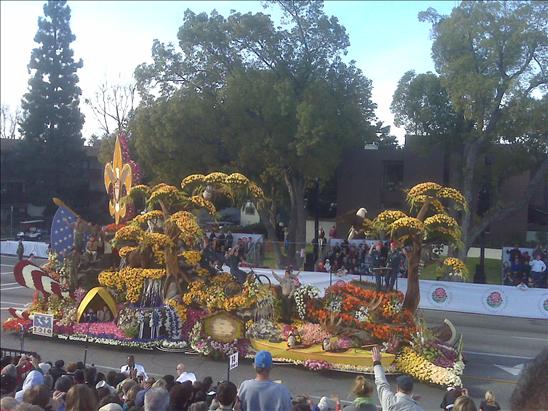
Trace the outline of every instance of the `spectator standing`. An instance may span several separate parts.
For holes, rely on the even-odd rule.
[[[334,224],[329,231],[329,238],[331,239],[335,239],[337,235],[336,228],[336,227]]]
[[[230,230],[227,233],[225,240],[226,248],[227,249],[232,248],[233,244],[233,236]]]
[[[238,396],[241,402],[241,411],[256,411],[260,410],[269,411],[290,411],[292,406],[291,399],[291,394],[285,385],[276,383],[270,380],[269,377],[272,365],[272,357],[269,351],[259,351],[255,357],[254,365],[256,372],[256,379],[243,381],[239,390]]]
[[[195,374],[191,372],[186,372],[186,367],[183,363],[179,363],[176,368],[176,371],[178,376],[176,380],[177,382],[182,383],[186,381],[191,381],[191,383],[193,383],[197,381]]]
[[[53,364],[55,365],[51,368],[50,373],[52,375],[54,384],[60,376],[61,376],[67,373],[66,372],[64,368],[64,364],[65,365],[63,360],[58,360]]]
[[[70,388],[66,395],[66,399],[65,408],[66,411],[95,411],[97,408],[96,398],[95,394],[87,385],[81,384],[77,384]]]
[[[156,381],[154,377],[149,377],[143,381],[143,387],[137,394],[135,400],[135,405],[141,408],[144,404],[144,398],[148,390],[152,388]]]
[[[448,387],[446,393],[445,393],[441,403],[440,406],[443,410],[448,410],[452,409],[457,398],[461,396],[462,392],[461,387]]]
[[[391,268],[385,280],[386,287],[387,291],[392,291],[398,275],[401,269],[403,258],[403,253],[399,250],[396,242],[392,241],[390,245],[390,249],[389,253],[387,257],[387,268]]]
[[[127,364],[121,367],[120,371],[130,378],[138,378],[139,376],[143,380],[147,378],[147,375],[143,365],[136,363],[133,355],[129,355],[127,359]]]
[[[378,348],[374,347],[372,350],[372,357],[374,364],[375,383],[377,387],[378,396],[383,410],[404,411],[424,411],[422,407],[420,407],[412,397],[413,385],[413,380],[408,375],[401,375],[396,379],[397,385],[397,390],[396,394],[393,393],[389,384],[385,376],[384,370],[381,364],[381,355]]]
[[[168,392],[164,389],[160,388],[151,388],[145,395],[144,407],[144,411],[167,411],[169,403],[169,396]]]
[[[483,402],[482,400],[479,407],[479,411],[498,411],[501,409],[499,405],[496,401],[494,393],[490,391],[486,391]]]
[[[473,400],[469,397],[465,395],[458,397],[455,402],[454,406],[451,411],[477,411],[477,408]]]
[[[375,402],[372,397],[373,388],[371,384],[366,380],[364,376],[356,376],[353,387],[352,392],[356,397],[351,405],[344,407],[343,411],[377,411],[377,406],[376,408]]]
[[[23,240],[21,239],[19,239],[18,247],[17,248],[16,253],[18,257],[18,258],[20,262],[23,258],[24,253],[24,249]]]
[[[541,256],[537,254],[536,260],[531,261],[530,266],[531,264],[531,271],[533,279],[534,287],[541,288],[545,288],[546,278],[546,267],[545,263],[541,260]]]
[[[215,398],[212,403],[209,409],[213,411],[233,411],[239,408],[237,393],[237,388],[234,383],[230,382],[223,382],[218,385]]]

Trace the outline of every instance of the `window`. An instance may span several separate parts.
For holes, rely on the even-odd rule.
[[[389,191],[398,191],[402,189],[403,185],[403,161],[384,161],[383,164],[383,189]]]

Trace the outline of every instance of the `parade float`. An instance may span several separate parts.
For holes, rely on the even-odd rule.
[[[55,229],[67,234],[53,244],[48,262],[40,267],[25,259],[16,265],[13,272],[19,283],[35,290],[34,300],[23,310],[10,309],[12,317],[3,323],[4,330],[32,333],[33,317],[39,313],[53,316],[53,338],[123,347],[199,353],[220,360],[237,351],[244,358],[263,348],[271,352],[275,361],[301,365],[313,371],[332,370],[371,373],[372,369],[371,347],[382,346],[382,362],[388,372],[409,374],[421,381],[444,386],[458,384],[463,371],[462,340],[450,322],[434,329],[427,328],[416,311],[419,303],[419,272],[423,263],[433,261],[459,275],[465,275],[464,265],[459,260],[438,258],[432,250],[443,244],[457,244],[460,237],[459,225],[447,212],[448,204],[465,209],[465,203],[459,191],[432,183],[419,184],[407,192],[410,215],[397,211],[384,211],[373,219],[364,218],[355,230],[362,235],[390,238],[405,247],[408,264],[408,286],[405,295],[398,291],[376,291],[373,283],[358,281],[336,281],[323,291],[307,282],[307,274],[286,273],[293,283],[291,295],[285,297],[276,281],[251,273],[240,283],[231,273],[219,271],[204,249],[207,237],[199,223],[199,213],[216,214],[215,199],[223,196],[237,204],[249,201],[260,203],[264,196],[261,189],[242,174],[215,173],[186,176],[178,187],[166,184],[133,185],[132,170],[117,141],[113,161],[105,168],[105,186],[110,195],[109,209],[115,223],[96,231],[97,227],[84,221],[66,205],[57,199],[65,226]],[[290,303],[290,319],[284,318],[282,304]],[[104,251],[93,246],[94,241],[103,242]]]

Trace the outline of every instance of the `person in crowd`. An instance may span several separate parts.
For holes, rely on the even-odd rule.
[[[230,272],[234,277],[238,283],[242,284],[245,282],[247,275],[244,271],[239,268],[239,264],[243,261],[245,261],[240,253],[240,246],[236,245],[238,246],[232,248],[228,250],[225,256],[226,262],[230,269]]]
[[[56,360],[54,364],[50,371],[50,374],[53,378],[54,385],[55,384],[58,378],[63,375],[66,374],[64,367],[65,364],[63,360]]]
[[[398,245],[394,240],[390,244],[390,250],[387,257],[387,268],[391,268],[387,275],[385,279],[385,283],[387,291],[392,291],[398,275],[401,269],[402,264],[403,260],[403,253],[399,250]]]
[[[457,398],[461,396],[462,394],[462,387],[458,386],[450,386],[449,388],[448,386],[446,393],[445,393],[441,403],[440,406],[443,410],[447,410],[452,409]]]
[[[125,410],[129,410],[133,408],[139,408],[136,403],[137,396],[138,394],[142,389],[142,388],[139,384],[135,384],[131,386],[131,387],[127,392],[125,396],[125,402],[123,406],[124,411]],[[143,404],[144,402],[144,395],[143,397]]]
[[[292,301],[293,293],[296,287],[295,281],[298,277],[298,273],[294,275],[288,267],[285,272],[283,277],[278,276],[273,270],[272,272],[273,276],[279,283],[281,287],[281,311],[282,322],[287,324],[291,323]]]
[[[123,411],[123,407],[119,404],[117,403],[111,402],[102,406],[97,410],[100,411]]]
[[[209,409],[213,411],[233,411],[239,408],[237,393],[237,388],[235,384],[231,382],[222,382],[217,386],[216,395],[214,400],[211,405]]]
[[[337,235],[336,228],[336,227],[334,224],[329,231],[329,238],[331,239],[335,239]]]
[[[388,410],[423,411],[423,408],[418,405],[414,399],[412,394],[413,390],[413,382],[412,378],[406,375],[401,375],[396,379],[397,387],[397,392],[394,394],[386,378],[381,362],[381,354],[377,346],[372,348],[372,357],[374,366],[375,382],[378,394],[381,404],[383,410]]]
[[[23,241],[24,240],[20,239],[19,240],[16,252],[17,255],[20,262],[23,258],[24,254],[24,246]]]
[[[192,397],[192,383],[188,380],[182,383],[178,383],[173,386],[169,393],[169,411],[187,411],[187,406],[191,403]],[[145,397],[145,405],[146,403],[146,395]]]
[[[374,401],[372,397],[373,390],[373,386],[366,380],[364,376],[356,376],[353,387],[352,392],[355,396],[355,398],[351,405],[344,407],[343,411],[378,411]]]
[[[477,408],[474,402],[470,397],[466,395],[459,396],[456,400],[452,409],[452,411],[477,411]]]
[[[98,404],[99,410],[105,410],[116,409],[117,411],[121,411],[123,410],[122,406],[123,402],[118,395],[114,394],[109,394],[100,399]],[[119,408],[118,408],[113,405],[118,405]]]
[[[197,379],[194,373],[186,371],[186,367],[184,363],[179,363],[176,367],[177,377],[176,382],[182,383],[186,381],[191,381],[191,383],[194,383]]]
[[[166,388],[169,392],[175,383],[175,377],[172,375],[165,375],[161,378],[166,382]]]
[[[370,254],[371,262],[371,266],[375,275],[376,283],[376,291],[382,291],[382,283],[383,275],[381,270],[377,270],[382,267],[382,255],[381,251],[382,247],[382,242],[377,242],[374,247],[371,248]]]
[[[65,408],[66,411],[96,411],[97,407],[96,397],[94,392],[85,384],[77,384],[70,388],[66,395]]]
[[[513,248],[511,250],[507,250],[507,254],[509,254],[509,261],[513,262],[516,258],[521,259],[521,251],[518,244],[515,244]]]
[[[481,402],[479,407],[479,411],[498,411],[501,409],[499,405],[496,400],[495,396],[493,392],[488,390],[485,394],[484,398]]]
[[[166,390],[161,388],[152,388],[147,392],[145,396],[144,407],[144,411],[167,411],[169,404],[170,396]]]
[[[232,248],[233,246],[233,240],[234,242],[233,236],[230,230],[227,233],[225,240],[225,245],[226,249]]]
[[[287,411],[291,410],[291,394],[285,385],[276,383],[270,380],[269,377],[272,366],[272,357],[269,351],[258,351],[255,357],[254,364],[256,375],[255,379],[243,381],[240,386],[238,394],[241,404],[241,411],[271,410],[276,411]]]
[[[27,374],[23,383],[21,390],[17,392],[15,397],[17,401],[22,402],[25,392],[30,389],[34,386],[43,384],[44,380],[42,371],[39,366],[40,360],[40,355],[35,354],[30,357],[30,361],[28,361],[32,366],[31,370]]]
[[[0,409],[3,411],[15,411],[17,406],[18,406],[17,401],[12,397],[3,397],[0,401]]]
[[[136,378],[140,377],[143,379],[147,379],[147,374],[142,364],[136,363],[133,355],[129,355],[127,359],[127,363],[121,367],[120,371],[130,378]]]
[[[532,253],[532,258],[535,259],[536,259],[538,255],[542,259],[546,258],[543,248],[539,242],[534,249]]]
[[[546,283],[546,264],[542,261],[541,256],[537,254],[536,259],[532,260],[530,264],[531,268],[531,273],[533,280],[534,287],[539,288],[544,288]]]
[[[512,411],[537,410],[545,409],[548,402],[548,376],[546,370],[548,366],[548,348],[544,348],[532,361],[525,365],[510,398],[510,406]]]
[[[42,384],[34,386],[30,389],[25,392],[24,397],[24,402],[32,405],[36,405],[40,407],[45,410],[50,410],[58,408],[57,400],[52,399],[50,395],[50,391],[45,385]],[[52,400],[54,401],[52,405]]]
[[[523,272],[523,268],[520,257],[516,257],[512,260],[510,270],[511,272],[512,284],[516,286],[521,283],[523,277],[522,270]]]
[[[135,401],[135,405],[141,407],[144,405],[144,397],[148,391],[148,390],[152,388],[156,382],[155,378],[151,377],[147,377],[143,382],[142,384],[142,388],[140,388],[136,396]],[[165,385],[165,380],[164,383]],[[161,387],[164,388],[166,387]]]

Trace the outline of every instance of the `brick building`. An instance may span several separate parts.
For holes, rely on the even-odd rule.
[[[404,191],[421,182],[432,181],[445,185],[457,187],[458,166],[452,157],[444,153],[443,147],[439,146],[424,147],[420,137],[411,136],[406,138],[404,148],[394,149],[378,149],[368,145],[364,150],[348,152],[344,157],[337,176],[337,217],[341,216],[353,209],[365,206],[370,217],[374,217],[381,211],[387,209],[399,209],[408,212]],[[499,221],[490,228],[490,232],[486,239],[488,245],[494,247],[517,243],[525,244],[526,238],[534,241],[536,232],[546,232],[548,228],[548,178],[537,191],[528,206],[518,211],[503,221]],[[527,171],[518,175],[510,177],[497,188],[502,198],[511,199],[524,195],[531,174]],[[338,233],[346,233],[349,227],[338,227]],[[475,209],[475,204],[470,208]],[[480,191],[478,186],[476,192]]]

